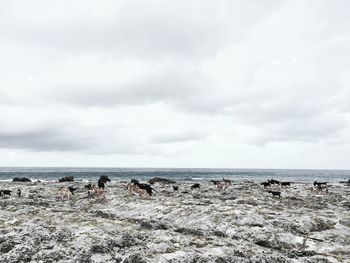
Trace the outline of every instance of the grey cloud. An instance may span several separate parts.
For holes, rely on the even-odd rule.
[[[120,131],[114,127],[99,127],[99,129],[88,127],[84,127],[76,123],[61,121],[57,121],[56,125],[44,124],[45,123],[23,125],[15,130],[14,128],[8,127],[0,132],[0,149],[16,149],[39,152],[77,152],[87,154],[96,154],[101,155],[116,154],[135,155],[139,154],[152,153],[153,149],[148,149],[142,140],[130,138],[125,132]],[[117,135],[115,138],[113,135]]]
[[[62,133],[56,130],[46,129],[40,129],[36,130],[28,131],[6,132],[0,132],[0,148],[15,149],[21,149],[33,151],[80,151],[85,149],[88,147],[88,143],[77,139]]]
[[[265,145],[269,143],[278,142],[304,142],[311,143],[318,142],[330,139],[339,134],[347,127],[347,123],[344,123],[343,119],[338,116],[331,116],[326,114],[320,116],[307,119],[287,120],[284,122],[261,126],[259,135],[256,136],[250,139],[250,143],[258,145]]]
[[[205,139],[206,135],[201,132],[190,131],[188,132],[171,133],[165,134],[155,135],[149,138],[149,141],[154,144],[158,144],[175,143],[183,142],[196,141],[201,141]]]

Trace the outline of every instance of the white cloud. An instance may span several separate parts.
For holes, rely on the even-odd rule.
[[[346,12],[347,1],[332,3],[325,1],[250,1],[176,1],[109,1],[102,3],[98,1],[1,1],[0,6],[0,122],[0,148],[10,155],[0,165],[27,164],[26,157],[35,165],[41,165],[43,160],[51,165],[68,165],[73,155],[80,166],[94,161],[96,165],[139,166],[180,166],[273,167],[276,156],[280,158],[278,164],[290,167],[319,167],[341,168],[348,167],[347,162],[336,161],[333,155],[336,147],[341,147],[338,160],[345,160],[340,156],[350,148],[346,133],[350,129],[349,118],[349,66],[350,20]],[[319,164],[309,157],[316,148],[319,152]],[[295,155],[285,153],[285,146]],[[42,152],[48,152],[50,157],[43,157]]]

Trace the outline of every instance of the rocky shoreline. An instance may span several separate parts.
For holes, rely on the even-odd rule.
[[[190,184],[179,184],[179,192],[173,192],[172,185],[154,184],[156,194],[148,199],[143,199],[128,193],[125,182],[114,182],[106,184],[107,194],[107,202],[88,198],[83,182],[55,183],[36,183],[0,182],[0,189],[8,189],[13,191],[12,196],[0,199],[0,262],[122,262],[127,263],[162,262],[255,262],[303,262],[307,263],[330,262],[350,262],[350,187],[342,184],[332,184],[327,193],[314,190],[313,185],[301,184],[293,184],[289,187],[273,186],[273,189],[282,191],[282,198],[274,197],[263,187],[259,183],[247,182],[234,183],[222,193],[209,182],[201,183],[201,189],[190,190]],[[79,188],[70,200],[61,201],[56,194],[60,186],[73,186]],[[18,198],[15,193],[19,187],[22,192],[22,197]]]

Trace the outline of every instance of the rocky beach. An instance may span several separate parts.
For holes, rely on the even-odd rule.
[[[231,186],[224,191],[219,191],[210,181],[200,182],[202,188],[190,190],[191,183],[179,183],[179,192],[174,192],[171,184],[154,184],[155,194],[149,198],[141,198],[136,194],[129,194],[126,188],[126,182],[111,182],[106,185],[106,200],[95,198],[89,198],[83,182],[52,183],[44,182],[0,182],[0,189],[13,190],[12,195],[0,198],[0,263],[31,262],[112,262],[137,263],[152,262],[156,263],[177,262],[236,262],[249,263],[281,262],[305,263],[350,262],[350,185],[333,183],[329,186],[328,193],[316,190],[312,184],[293,184],[287,187],[277,186],[264,188],[259,182],[233,182]],[[57,193],[61,186],[72,186],[78,188],[69,200],[61,200]],[[274,197],[267,191],[271,189],[282,192],[281,197]],[[22,194],[20,198],[16,195],[17,189],[21,189]]]

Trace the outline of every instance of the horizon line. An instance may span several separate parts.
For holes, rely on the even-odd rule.
[[[126,167],[106,166],[0,166],[0,169],[5,168],[81,168],[102,169],[180,169],[189,170],[194,169],[192,170],[199,169],[220,170],[318,170],[339,171],[350,171],[350,168],[346,169],[338,168],[337,169],[331,168],[247,168],[219,167],[221,168],[215,167]]]

